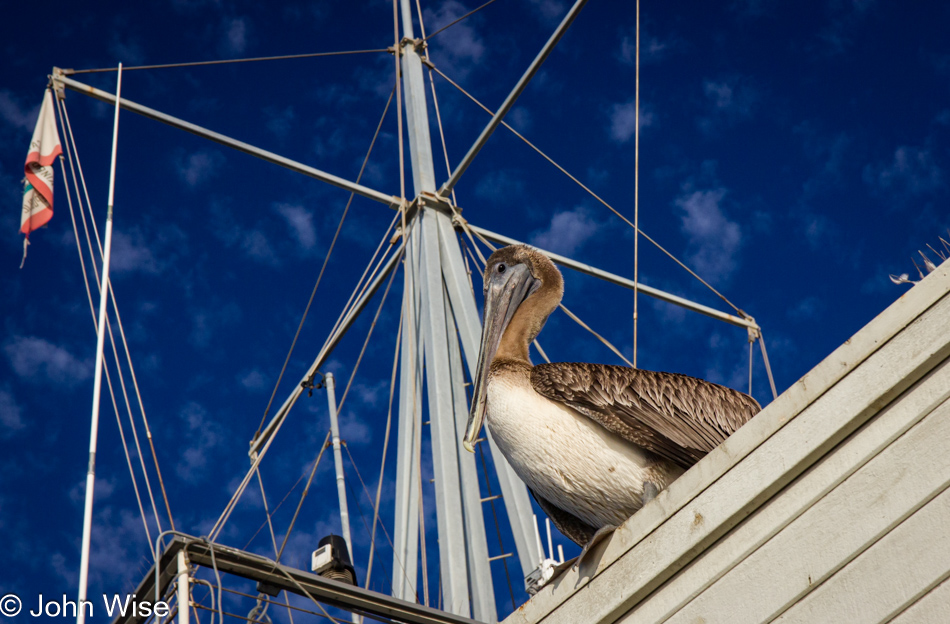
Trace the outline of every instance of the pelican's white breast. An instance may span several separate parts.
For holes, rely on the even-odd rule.
[[[596,528],[606,525],[619,525],[642,506],[643,481],[648,478],[662,489],[683,471],[662,461],[665,467],[673,469],[664,474],[646,453],[567,406],[543,397],[532,388],[523,375],[493,374],[487,389],[487,425],[496,443],[520,478],[538,495]]]

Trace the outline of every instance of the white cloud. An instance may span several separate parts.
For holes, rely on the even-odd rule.
[[[674,38],[663,40],[656,37],[644,35],[641,30],[640,45],[640,65],[659,61],[681,46],[681,40]],[[620,49],[618,57],[621,63],[632,66],[636,65],[636,33],[624,35],[621,40]]]
[[[552,217],[549,227],[532,235],[531,244],[547,250],[568,255],[572,254],[597,233],[601,225],[596,223],[585,208],[580,206],[570,210],[557,212]]]
[[[17,101],[16,97],[10,90],[4,89],[0,91],[0,118],[9,125],[17,129],[28,131],[32,131],[35,125],[39,113],[40,101],[32,107],[24,105]]]
[[[731,124],[751,116],[759,98],[757,90],[736,77],[717,81],[705,80],[703,84],[703,91],[711,111],[699,119],[700,129],[707,133],[715,130],[717,126],[724,124]]]
[[[523,134],[529,131],[533,121],[532,115],[529,110],[519,106],[514,106],[505,117],[505,121],[516,130]]]
[[[51,382],[58,385],[73,386],[91,377],[93,367],[90,362],[80,360],[63,348],[53,344],[42,338],[26,336],[16,336],[4,343],[4,351],[15,373],[23,379],[37,383]]]
[[[499,202],[522,196],[524,192],[524,183],[518,171],[494,170],[479,180],[475,188],[475,194],[480,198],[492,201]]]
[[[906,146],[897,147],[891,163],[880,163],[876,165],[868,165],[864,168],[863,175],[865,181],[873,190],[902,195],[921,195],[935,190],[943,186],[944,182],[943,172],[935,162],[929,149]]]
[[[434,46],[429,50],[434,63],[454,79],[463,79],[472,68],[482,61],[485,55],[486,47],[481,36],[476,32],[473,25],[478,22],[470,18],[454,25],[439,37],[438,46]],[[466,6],[456,0],[447,0],[436,9],[426,8],[423,12],[428,34],[447,25],[468,12]]]
[[[248,38],[249,22],[246,18],[240,17],[224,18],[221,25],[223,33],[221,44],[221,48],[224,53],[231,55],[239,55],[244,53],[248,44]]]
[[[741,245],[741,231],[738,224],[729,220],[720,206],[726,194],[725,188],[718,188],[704,191],[688,191],[674,201],[681,214],[681,228],[688,241],[688,259],[693,268],[705,279],[715,282],[722,282],[728,279],[737,267],[736,255]]]
[[[130,66],[141,65],[144,63],[145,55],[139,41],[131,37],[124,40],[120,39],[118,34],[113,34],[113,38],[109,46],[109,51],[113,58],[118,61]]]
[[[134,230],[128,233],[117,231],[113,234],[112,245],[112,256],[110,262],[110,272],[121,273],[139,271],[153,274],[158,273],[158,264],[151,250],[145,242],[139,230]]]
[[[23,420],[21,407],[17,404],[16,399],[8,388],[0,388],[0,439],[8,438],[25,428],[26,424]]]
[[[264,108],[265,123],[268,129],[281,139],[285,138],[289,133],[296,116],[292,105],[282,109],[274,106],[269,106]]]
[[[632,139],[635,133],[637,122],[636,102],[632,100],[627,102],[613,104],[610,109],[610,137],[614,142],[622,144]],[[655,115],[649,107],[641,106],[639,121],[640,129],[652,126],[655,120]]]
[[[788,310],[787,314],[790,319],[796,321],[803,321],[818,318],[824,312],[825,306],[820,298],[813,296],[808,296],[793,307]]]
[[[212,231],[213,235],[224,243],[228,247],[236,247],[246,256],[256,261],[273,266],[279,265],[279,259],[266,234],[259,228],[244,228],[237,223],[235,216],[228,208],[216,203],[212,203],[211,212],[216,226]]]
[[[536,9],[538,15],[543,23],[547,25],[554,25],[560,22],[567,13],[566,3],[561,0],[528,0],[531,5]]]
[[[202,481],[206,475],[211,453],[219,444],[222,438],[219,425],[212,420],[204,407],[194,402],[189,402],[182,410],[179,416],[185,428],[183,439],[187,441],[187,445],[181,452],[179,462],[176,467],[177,474],[185,481],[193,484]]]
[[[254,369],[246,373],[238,375],[237,378],[238,382],[246,389],[250,391],[258,391],[264,389],[268,383],[261,371],[257,369]]]
[[[178,174],[189,187],[194,188],[204,181],[216,174],[218,169],[224,160],[223,156],[217,152],[203,150],[184,156],[179,155],[175,160],[176,169]]]
[[[316,246],[317,238],[315,227],[313,221],[313,212],[299,205],[287,204],[276,204],[274,208],[285,220],[293,235],[304,252],[310,251]]]

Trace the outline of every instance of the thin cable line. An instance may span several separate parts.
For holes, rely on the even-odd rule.
[[[278,549],[272,521],[272,517],[268,507],[267,498],[263,482],[262,477],[259,468],[255,471],[257,476],[261,492],[262,500],[271,538],[275,556],[278,554]],[[286,591],[284,589],[283,594],[286,605],[288,609],[290,608],[289,599]],[[288,611],[288,615],[290,624],[294,624],[292,613]]]
[[[368,49],[360,50],[297,54],[293,55],[286,55],[205,61],[123,67],[123,72],[134,70],[156,69],[190,67],[265,61],[297,59],[332,56],[378,53],[388,53],[389,49]],[[91,73],[113,72],[117,71],[118,67],[108,67],[78,70],[64,70],[64,75],[73,75]]]
[[[489,0],[489,1],[460,17],[443,27],[426,36],[423,29],[423,37],[422,41],[424,42],[454,25],[458,23],[479,11],[496,1],[497,0]],[[420,12],[420,23],[421,21],[421,10]]]
[[[397,272],[395,270],[391,272],[389,280],[369,329],[367,335],[357,359],[341,399],[338,405],[338,413],[342,411],[343,406],[350,390],[378,320]],[[402,247],[400,253],[404,253],[405,247]]]
[[[78,192],[78,185],[75,180],[77,171],[82,186],[83,192],[89,212],[92,229],[96,239],[100,259],[102,255],[102,247],[92,209],[92,205],[73,133],[66,103],[62,100],[61,104],[62,116],[65,120],[69,138],[68,145],[72,145],[72,151],[76,161],[76,165],[73,169],[72,159],[69,160],[74,182],[77,187],[77,195],[80,206],[80,214],[87,240],[93,272],[98,286],[99,280],[92,245],[86,223],[84,206]],[[171,527],[175,531],[175,525],[156,452],[153,439],[141,395],[124,332],[124,328],[113,288],[110,286],[109,293],[123,342],[127,363],[131,374],[142,419],[163,498]],[[144,461],[139,450],[143,470],[143,474],[153,507],[155,507],[148,474],[144,467]],[[158,528],[161,532],[161,524],[156,510],[155,515]]]
[[[279,550],[276,555],[276,562],[279,562],[283,552],[294,526],[305,499],[309,491],[315,473],[325,451],[329,444],[331,433],[328,431],[326,438],[319,452],[315,461],[306,485],[303,491],[299,502],[285,535]]]
[[[107,365],[104,370],[109,391],[117,421],[124,452],[132,481],[134,492],[139,509],[150,550],[155,558],[147,518],[141,498],[135,474],[117,405],[109,371]],[[89,285],[89,280],[84,261],[82,249],[75,217],[71,195],[67,184],[67,200],[69,207],[71,219],[77,244],[77,249],[82,269],[84,285],[86,290],[95,330],[98,334],[98,323]],[[64,182],[68,180],[63,162],[64,158],[61,154],[59,159]]]
[[[651,237],[633,223],[602,198],[556,162],[508,124],[502,120],[501,124],[523,141],[541,156],[598,201],[650,242],[671,259],[714,293],[724,302],[732,308],[743,318],[749,318],[747,314],[730,301],[721,293]],[[463,88],[429,62],[429,67],[465,95],[486,112],[493,115],[494,113],[475,98]]]
[[[106,328],[109,336],[117,371],[120,379],[123,395],[139,458],[157,527],[161,533],[161,522],[149,480],[139,442],[125,385],[118,353],[116,349],[114,335],[108,317],[106,317]],[[92,267],[98,289],[100,288],[97,269],[95,263],[95,256],[88,229],[85,219],[85,210],[79,190],[79,185],[76,175],[76,167],[73,162],[73,156],[79,162],[78,152],[70,129],[69,137],[66,142],[66,152],[72,174],[73,186],[76,194],[87,242],[87,248],[90,255]],[[94,326],[98,334],[99,329],[85,265],[71,200],[71,193],[67,192],[72,219],[83,272],[85,285],[94,320]],[[117,416],[119,418],[119,412],[117,407],[108,367],[104,369]],[[63,124],[64,114],[66,114],[65,103],[57,100],[60,123]],[[116,312],[121,329],[121,318],[119,317],[113,289],[109,288],[112,300],[113,308]],[[95,225],[90,204],[89,209],[91,222]],[[63,172],[64,184],[67,180],[61,159],[61,166]],[[119,428],[124,440],[124,433],[119,419]],[[133,473],[133,485],[137,488]],[[129,365],[131,371],[131,362],[129,358]],[[68,124],[68,114],[65,118]],[[149,532],[146,525],[147,536]],[[79,169],[81,175],[81,163]],[[122,336],[124,341],[124,332]],[[126,344],[126,353],[128,353]]]
[[[270,398],[261,420],[258,428],[253,437],[255,440],[260,433],[273,402],[282,379],[288,365],[303,326],[312,305],[313,301],[338,238],[352,202],[355,196],[355,192],[351,192],[337,228],[301,319]],[[369,159],[392,100],[392,92],[391,92],[376,130],[355,182],[358,184],[364,172]]]
[[[382,486],[384,478],[388,447],[391,431],[393,402],[397,369],[402,335],[402,326],[404,314],[403,306],[400,306],[400,317],[395,344],[386,422],[379,477],[375,499],[373,505],[374,515],[370,539],[370,550],[364,587],[369,589],[375,550],[375,543],[376,529],[379,518],[379,509]]]

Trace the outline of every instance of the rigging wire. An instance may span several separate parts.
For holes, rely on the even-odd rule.
[[[404,307],[400,306],[400,317],[395,344],[388,403],[387,415],[380,466],[380,470],[375,499],[373,506],[374,515],[370,539],[370,550],[368,559],[366,577],[364,587],[369,590],[375,551],[376,528],[379,518],[379,510],[382,486],[385,470],[389,442],[391,433],[392,417],[392,410],[398,361],[401,344]]]
[[[140,497],[137,483],[131,461],[112,382],[108,366],[103,366],[124,449],[129,466],[134,488],[150,549],[154,559],[155,553],[151,547],[151,538],[145,513]],[[62,155],[60,155],[60,163],[64,181],[67,185],[67,198],[83,275],[83,279],[93,319],[94,329],[98,335],[98,323],[83,255],[72,199]],[[75,175],[75,168],[72,161],[73,153],[78,157],[75,144],[66,139],[66,151],[72,172],[73,186],[79,203],[94,273],[98,286],[98,272],[95,267],[94,256],[85,221],[82,201]],[[106,316],[106,323],[117,371],[122,382],[121,386],[130,423],[135,434],[135,426],[120,363],[110,322]],[[161,524],[136,434],[135,439],[136,445],[158,530],[161,531]],[[60,122],[63,126],[63,109],[65,104],[57,100]],[[110,293],[113,297],[113,308],[116,308],[114,294],[110,287]]]
[[[261,492],[262,501],[263,503],[271,538],[275,556],[278,554],[278,549],[272,521],[272,517],[268,507],[267,499],[261,474],[259,468],[255,472],[257,476]],[[290,609],[289,601],[286,590],[283,593],[286,606]],[[288,612],[288,616],[291,624],[294,624],[292,613]]]
[[[148,442],[171,528],[176,529],[156,452],[151,432],[129,350],[120,313],[114,293],[114,289],[110,287],[109,292],[123,344],[125,353]],[[92,210],[92,205],[73,133],[66,103],[61,101],[62,116],[65,120],[69,138],[66,145],[72,145],[72,153],[77,161],[74,169],[71,156],[69,161],[77,196],[79,196],[76,175],[77,171],[82,186],[85,203],[88,207],[92,229],[96,239],[100,258],[102,254],[102,247]],[[86,236],[89,252],[92,259],[92,266],[97,284],[99,280],[91,241],[86,223],[84,205],[79,197],[80,215]],[[155,505],[150,483],[142,454],[139,448],[139,455],[148,492],[154,509]],[[154,511],[159,532],[161,530],[161,524],[157,511]],[[138,437],[133,424],[133,432],[138,450]]]
[[[495,2],[497,0],[489,0],[489,1],[463,15],[445,26],[435,31],[426,37],[424,31],[422,31],[423,37],[422,41],[424,42],[454,25],[460,22]],[[420,25],[421,23],[421,9],[420,11]]]
[[[255,469],[266,454],[286,419],[278,420],[263,446],[254,456],[251,467],[245,475],[209,533],[212,540],[218,536],[226,523],[243,493]],[[391,258],[384,255],[379,261],[374,274]],[[332,332],[323,348],[325,349],[334,336]],[[402,246],[397,249],[401,250]],[[342,321],[342,317],[338,324]]]
[[[330,442],[331,432],[328,431],[326,438],[316,458],[306,485],[302,493],[293,517],[286,532],[280,548],[277,552],[276,557],[276,562],[279,563],[283,551],[287,543],[305,499],[309,491],[310,486],[323,455]]]
[[[724,302],[736,311],[739,316],[748,319],[748,315],[729,300],[721,293],[651,237],[593,191],[551,158],[515,129],[502,120],[501,124],[518,137],[547,161],[573,181],[600,203],[607,208],[641,235],[720,298]],[[426,63],[429,67],[486,112],[493,115],[494,113],[463,88],[432,64]]]
[[[115,413],[124,452],[132,481],[135,496],[140,512],[147,540],[154,559],[155,555],[151,545],[152,542],[146,514],[143,505],[123,428],[108,367],[106,366],[104,370],[109,391]],[[70,192],[67,187],[67,199],[83,275],[83,279],[93,319],[94,328],[97,334],[99,330],[84,260]],[[61,154],[59,159],[64,182],[68,180],[63,162],[64,158]]]
[[[272,393],[257,430],[253,437],[257,438],[261,431],[293,352],[303,326],[312,305],[313,301],[338,238],[352,202],[355,196],[355,192],[351,192],[321,268],[307,304],[304,311]],[[388,111],[393,96],[391,92],[371,142],[355,182],[359,184]]]
[[[397,272],[392,270],[391,275],[367,334],[341,399],[337,408],[338,413],[342,412],[342,408],[350,390],[378,320]],[[404,253],[405,247],[401,247],[400,254]]]
[[[285,60],[334,56],[379,53],[388,53],[389,49],[366,49],[359,50],[331,52],[309,53],[290,55],[271,56],[230,59],[164,64],[160,64],[123,67],[123,72],[134,70],[159,69],[203,66],[279,60]],[[69,69],[63,70],[64,75],[73,75],[91,73],[113,72],[117,71],[118,67],[99,68],[75,70]]]

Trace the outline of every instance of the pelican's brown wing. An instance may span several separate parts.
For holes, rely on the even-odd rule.
[[[531,373],[531,384],[538,393],[550,399],[568,405],[612,432],[638,446],[688,468],[718,445],[760,410],[759,404],[750,396],[728,388],[686,375],[649,371],[618,366],[584,363],[553,363],[534,366]]]

